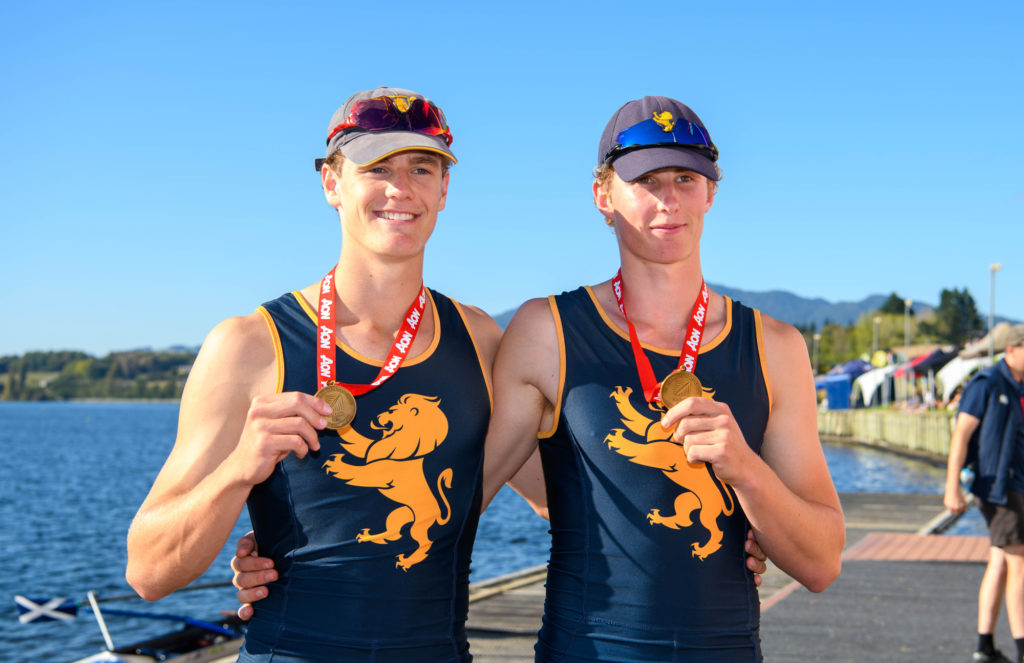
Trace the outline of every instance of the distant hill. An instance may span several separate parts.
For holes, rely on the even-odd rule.
[[[835,303],[819,298],[809,299],[784,291],[755,292],[709,283],[711,289],[759,310],[772,317],[794,325],[808,326],[813,323],[820,328],[827,322],[847,325],[857,320],[860,315],[878,309],[887,299],[889,295],[871,295],[857,302],[841,302]],[[503,329],[516,311],[508,310],[493,317]],[[929,304],[914,303],[914,311],[917,315],[933,309]]]
[[[777,290],[764,292],[747,291],[722,285],[708,284],[713,289],[779,320],[795,325],[808,326],[813,324],[820,328],[828,322],[846,325],[853,323],[863,314],[868,313],[881,307],[887,299],[889,295],[871,295],[857,302],[843,302],[833,303],[821,298],[808,299],[786,291]],[[929,305],[915,302],[913,314],[919,315],[933,308]]]

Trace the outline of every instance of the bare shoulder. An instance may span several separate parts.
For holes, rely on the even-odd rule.
[[[267,319],[259,311],[248,315],[228,318],[216,325],[207,336],[197,357],[195,368],[203,371],[210,369],[217,371],[227,371],[232,381],[237,384],[257,384],[267,371],[276,372],[276,351],[273,337]]]
[[[203,416],[212,409],[216,411],[244,412],[250,402],[256,395],[272,393],[277,389],[277,357],[274,340],[267,321],[260,312],[229,318],[216,325],[206,337],[190,373],[182,398],[182,417],[186,419],[193,415]]]
[[[219,352],[226,352],[238,354],[247,354],[261,349],[269,351],[273,351],[268,325],[266,319],[262,313],[255,311],[249,315],[232,317],[226,319],[217,324],[210,332],[204,342],[203,347],[213,349]]]
[[[518,336],[541,333],[542,337],[536,340],[542,341],[549,337],[553,339],[555,324],[548,298],[534,298],[523,303],[515,313],[506,330],[506,335],[511,334]]]
[[[804,345],[803,337],[800,333],[793,325],[776,319],[760,311],[760,315],[766,344],[769,344],[777,350],[783,351],[791,346],[795,344],[802,346]]]
[[[147,499],[159,500],[164,495],[182,493],[192,488],[213,471],[237,445],[251,401],[257,394],[274,392],[276,385],[276,354],[273,337],[263,316],[258,313],[226,319],[214,327],[207,336],[189,374],[181,400],[177,434],[175,444]]]
[[[500,327],[491,316],[478,307],[464,304],[459,304],[465,315],[466,321],[483,357],[489,362],[493,361],[502,333]]]
[[[535,298],[524,302],[516,312],[506,328],[502,341],[500,355],[513,355],[517,358],[527,357],[538,358],[550,356],[552,351],[556,352],[555,357],[557,361],[557,338],[555,320],[547,298]]]
[[[535,298],[527,301],[518,309],[506,329],[499,350],[496,366],[496,375],[519,383],[533,385],[549,400],[554,399],[560,360],[555,320],[547,298]]]
[[[766,362],[770,378],[774,381],[782,380],[789,376],[794,376],[802,379],[809,376],[810,363],[805,341],[800,332],[790,324],[783,322],[761,313],[765,355]]]

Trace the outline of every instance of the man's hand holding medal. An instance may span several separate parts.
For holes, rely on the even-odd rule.
[[[236,475],[246,484],[255,485],[269,478],[276,464],[293,452],[298,458],[304,458],[311,451],[318,451],[320,447],[317,430],[325,428],[332,409],[323,401],[312,395],[298,392],[288,392],[258,396],[252,399],[238,444],[227,460],[236,467]]]

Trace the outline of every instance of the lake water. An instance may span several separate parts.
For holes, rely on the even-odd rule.
[[[47,597],[62,596],[84,601],[89,589],[108,596],[131,592],[124,580],[126,534],[130,522],[173,444],[178,410],[177,403],[0,403],[0,452],[6,460],[0,468],[0,547],[7,562],[6,573],[0,574],[0,597],[8,606],[0,621],[0,661],[69,661],[101,650],[104,644],[90,612],[83,612],[77,620],[65,623],[45,622],[20,625],[12,596]],[[507,487],[499,494],[481,520],[474,556],[472,580],[477,581],[546,562],[547,526]],[[903,492],[941,495],[944,471],[931,464],[861,447],[825,444],[826,456],[839,492]],[[139,601],[118,603],[114,607],[209,618],[218,609],[235,610],[234,590],[229,587],[176,594],[151,605]],[[123,645],[169,630],[170,623],[130,618],[107,619],[115,645]],[[244,512],[228,546],[201,581],[227,580],[234,541],[250,528]],[[984,525],[975,510],[950,532],[983,535]]]

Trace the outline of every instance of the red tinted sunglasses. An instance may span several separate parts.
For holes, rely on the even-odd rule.
[[[380,131],[397,129],[417,132],[432,136],[442,137],[450,147],[452,140],[452,136],[443,114],[440,109],[420,98],[398,97],[388,97],[384,96],[356,101],[344,122],[334,127],[330,132],[327,139],[328,145],[334,136],[340,132],[348,130]]]

